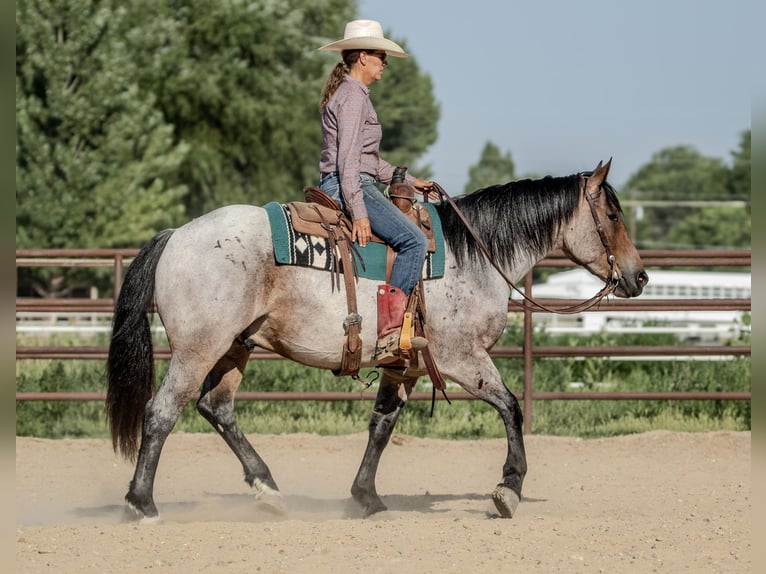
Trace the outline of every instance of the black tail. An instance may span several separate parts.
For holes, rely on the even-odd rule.
[[[147,402],[151,398],[154,387],[154,371],[153,348],[147,310],[153,299],[156,267],[162,253],[174,229],[167,229],[156,234],[148,244],[143,247],[128,269],[115,308],[107,364],[107,380],[106,413],[109,420],[114,451],[120,451],[125,458],[134,460],[138,449],[138,433],[142,424]]]

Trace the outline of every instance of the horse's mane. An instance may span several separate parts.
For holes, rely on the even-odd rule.
[[[546,177],[536,180],[526,179],[488,187],[453,199],[478,235],[485,241],[494,260],[501,265],[510,266],[519,250],[545,255],[552,249],[555,232],[570,221],[579,204],[581,175],[589,176],[591,171],[563,177]],[[440,216],[445,239],[460,266],[467,262],[485,259],[475,241],[450,205],[445,203],[435,206]],[[604,181],[602,188],[607,194],[607,199],[620,209],[619,203],[613,187]]]

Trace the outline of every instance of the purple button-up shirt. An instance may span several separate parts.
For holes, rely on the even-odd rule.
[[[395,168],[380,157],[379,150],[382,137],[382,129],[369,96],[369,88],[363,83],[346,74],[343,81],[331,97],[322,115],[323,147],[319,167],[321,175],[337,172],[346,207],[353,220],[368,218],[360,183],[360,173],[368,173],[383,184],[389,184]],[[407,172],[406,177],[407,183],[412,184],[415,178]]]

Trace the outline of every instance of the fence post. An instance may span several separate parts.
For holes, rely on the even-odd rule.
[[[523,410],[523,416],[524,434],[531,434],[532,430],[533,414],[532,396],[533,378],[533,314],[531,308],[524,302],[524,332],[523,351],[524,373]],[[524,289],[527,296],[532,297],[532,285],[533,273],[531,269],[525,276]]]
[[[123,254],[117,253],[114,260],[114,295],[113,295],[115,304],[117,302],[122,284],[123,266]]]

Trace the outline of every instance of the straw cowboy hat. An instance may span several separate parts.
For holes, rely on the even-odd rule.
[[[339,51],[351,49],[372,50],[381,50],[386,52],[386,54],[395,57],[405,58],[409,56],[398,44],[384,37],[382,27],[379,22],[372,20],[357,20],[346,23],[343,39],[325,45],[319,48],[319,50],[328,51]]]

